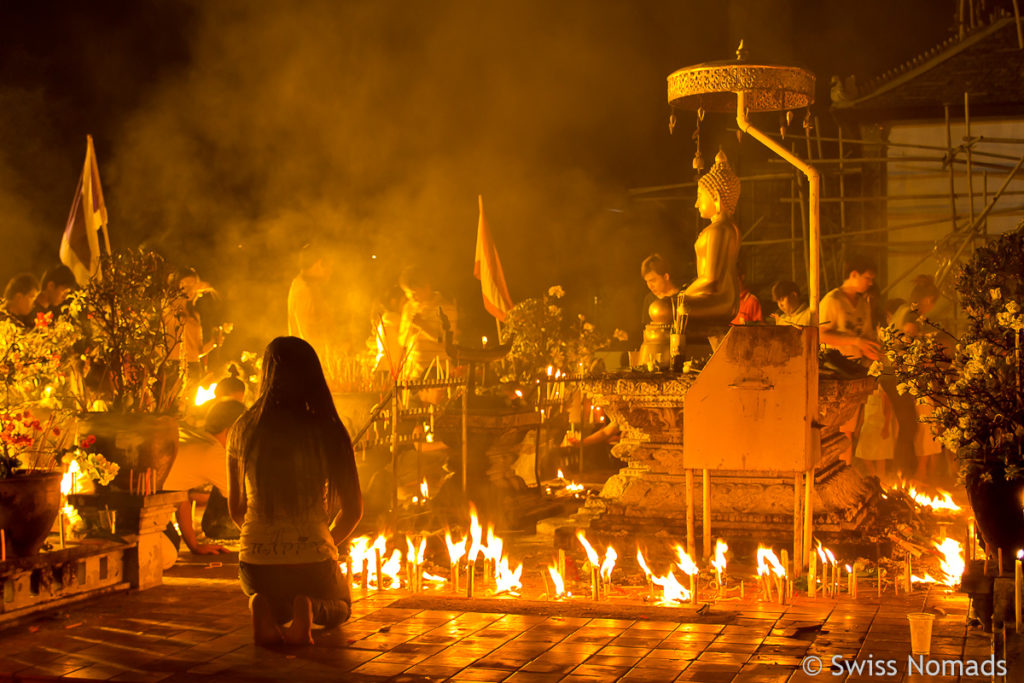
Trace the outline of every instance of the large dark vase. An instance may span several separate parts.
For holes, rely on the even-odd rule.
[[[38,552],[55,521],[61,505],[61,482],[63,474],[59,471],[18,473],[8,478],[0,480],[0,526],[4,531],[8,558],[32,556]]]
[[[974,475],[967,480],[967,491],[980,533],[990,551],[994,554],[1001,547],[1005,558],[1015,558],[1018,550],[1024,546],[1024,508],[1022,508],[1021,496],[1024,491],[1024,481],[1007,481],[1004,476],[1004,471],[1001,467],[992,471],[992,481],[987,482]]]
[[[81,438],[91,435],[97,438],[93,449],[121,467],[109,487],[128,491],[132,474],[137,479],[150,468],[154,471],[155,485],[157,491],[161,488],[175,460],[178,442],[178,421],[172,416],[144,414],[88,413],[78,417],[77,436]]]

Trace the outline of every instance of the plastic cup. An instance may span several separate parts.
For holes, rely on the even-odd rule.
[[[923,613],[912,613],[907,615],[909,621],[911,636],[911,645],[912,653],[916,655],[925,655],[930,654],[930,649],[933,623],[935,618],[933,614]]]

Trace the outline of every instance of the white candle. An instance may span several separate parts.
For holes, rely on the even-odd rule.
[[[1015,563],[1015,627],[1018,634],[1022,633],[1022,591],[1024,591],[1024,574],[1022,574],[1022,556],[1024,556],[1024,551],[1019,551]]]

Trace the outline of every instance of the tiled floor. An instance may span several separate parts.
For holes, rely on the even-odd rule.
[[[172,569],[164,587],[101,598],[0,632],[0,676],[24,680],[58,677],[126,681],[231,680],[337,681],[384,680],[407,681],[703,681],[772,682],[816,680],[799,669],[806,657],[819,657],[827,667],[834,655],[847,661],[898,658],[900,674],[896,677],[832,676],[827,670],[817,678],[832,681],[958,681],[954,678],[904,676],[910,648],[906,612],[920,610],[924,593],[901,597],[835,601],[799,598],[791,605],[730,601],[727,609],[714,609],[698,623],[685,623],[692,610],[680,609],[678,620],[566,617],[553,608],[548,614],[517,614],[396,608],[394,596],[356,598],[352,619],[338,630],[314,632],[318,646],[290,650],[253,647],[245,599],[233,578],[238,568],[227,562],[222,567]],[[935,658],[989,657],[991,638],[966,628],[964,596],[932,596],[927,605],[945,612],[936,617],[932,651]]]

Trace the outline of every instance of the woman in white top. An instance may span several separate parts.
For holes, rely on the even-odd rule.
[[[347,584],[339,570],[337,546],[350,536],[362,515],[362,501],[351,440],[336,411],[318,357],[308,342],[294,337],[278,337],[268,345],[263,360],[263,371],[259,399],[234,425],[228,444],[228,504],[232,519],[241,527],[240,580],[244,592],[249,595],[256,644],[312,644],[311,623],[333,627],[349,617],[351,600]]]

